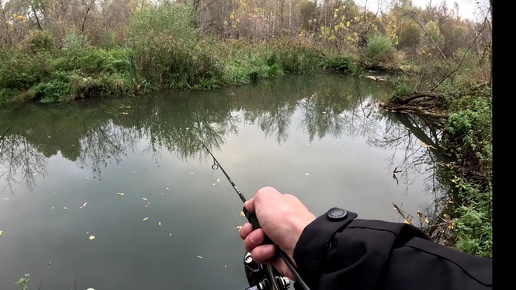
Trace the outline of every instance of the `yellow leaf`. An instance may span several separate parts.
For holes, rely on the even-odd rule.
[[[95,238],[95,236],[94,235],[90,235],[89,238],[90,240],[94,240]]]
[[[145,221],[149,219],[150,218],[146,217],[142,220]]]
[[[1,229],[0,232],[0,237],[2,235],[3,231]]]

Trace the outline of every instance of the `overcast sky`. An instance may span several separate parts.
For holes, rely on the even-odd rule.
[[[475,12],[478,8],[474,1],[470,0],[444,0],[447,2],[448,6],[449,9],[453,9],[455,1],[459,6],[459,13],[462,19],[463,18],[467,18],[473,20],[475,17]],[[431,1],[432,5],[437,5],[443,1],[441,0],[412,0],[414,5],[424,8],[425,7],[426,7]]]
[[[480,19],[479,15],[482,15],[476,2],[480,3],[480,7],[488,7],[489,3],[489,0],[412,0],[413,4],[422,8],[425,8],[430,2],[434,6],[438,6],[442,1],[446,1],[449,9],[453,9],[455,1],[459,7],[459,13],[462,18],[467,18],[471,20]],[[387,4],[390,4],[391,0],[358,0],[354,1],[359,5],[363,5],[367,4],[368,9],[372,11],[376,11],[379,3],[380,3],[380,9],[385,9]],[[387,3],[383,5],[381,3]]]

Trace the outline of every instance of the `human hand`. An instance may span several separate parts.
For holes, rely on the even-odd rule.
[[[251,213],[255,213],[261,227],[260,229],[253,229],[252,224],[248,223],[244,224],[239,233],[240,237],[244,240],[244,246],[246,251],[250,252],[254,261],[261,264],[271,264],[282,274],[294,280],[295,278],[286,265],[277,254],[274,244],[263,244],[266,236],[270,238],[290,259],[295,264],[293,257],[293,252],[298,241],[305,227],[316,218],[297,197],[289,194],[283,194],[272,187],[262,187],[254,196],[243,205]]]

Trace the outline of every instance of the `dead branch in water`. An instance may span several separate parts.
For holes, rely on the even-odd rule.
[[[434,118],[439,118],[444,119],[449,118],[447,114],[442,112],[446,111],[447,103],[444,97],[439,95],[419,94],[415,94],[407,96],[401,97],[396,97],[392,99],[388,104],[381,102],[379,106],[382,108],[391,112],[401,112],[399,113],[412,112],[417,113],[417,114]]]

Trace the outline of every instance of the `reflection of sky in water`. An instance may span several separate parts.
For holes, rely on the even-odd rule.
[[[360,137],[343,135],[338,138],[327,137],[309,142],[305,133],[298,130],[291,130],[287,141],[280,146],[273,140],[268,140],[261,136],[256,136],[255,128],[248,126],[240,128],[238,136],[231,136],[216,155],[217,159],[221,162],[241,191],[252,191],[246,194],[251,195],[262,186],[269,185],[275,186],[281,191],[297,195],[316,213],[321,214],[332,206],[340,206],[358,212],[360,217],[390,220],[399,220],[399,214],[393,210],[392,201],[415,213],[421,203],[428,200],[423,196],[421,180],[410,186],[408,195],[403,185],[397,185],[392,176],[392,169],[389,163],[392,153],[369,145]],[[290,128],[298,128],[298,124],[294,122]]]
[[[245,221],[239,215],[242,203],[220,170],[211,170],[212,160],[196,157],[178,159],[177,154],[157,146],[157,152],[149,151],[150,137],[145,135],[135,141],[119,160],[107,159],[107,166],[102,166],[101,181],[92,172],[92,168],[67,159],[58,154],[48,158],[45,178],[36,177],[34,190],[30,191],[21,184],[13,184],[13,195],[8,189],[0,192],[0,230],[4,231],[0,239],[0,290],[19,289],[14,283],[25,273],[31,273],[30,289],[36,289],[41,281],[41,289],[86,289],[90,287],[97,289],[245,289],[247,285],[242,263],[244,250],[235,228]],[[338,137],[328,133],[322,138],[314,137],[312,143],[302,122],[305,112],[298,107],[287,127],[286,139],[279,144],[274,134],[264,134],[259,121],[237,123],[236,133],[227,133],[220,148],[212,148],[213,153],[241,192],[249,199],[262,186],[271,185],[286,193],[297,195],[317,215],[336,205],[358,213],[359,217],[399,221],[401,216],[392,208],[393,201],[413,215],[430,197],[423,190],[422,177],[415,178],[408,184],[396,184],[392,177],[392,169],[402,162],[400,154],[370,145],[363,133],[368,122],[374,122],[373,130],[386,127],[379,120],[367,121],[357,110],[355,124],[349,124]],[[243,120],[241,111],[232,111],[236,120]]]

